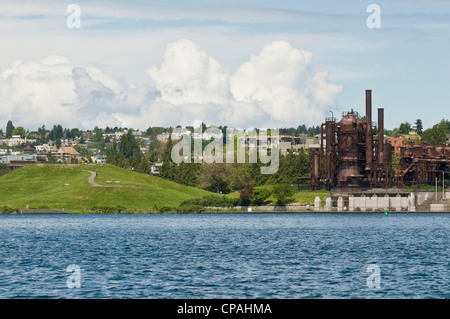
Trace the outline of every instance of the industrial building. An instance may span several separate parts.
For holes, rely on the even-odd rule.
[[[365,90],[365,116],[360,116],[357,111],[351,110],[342,114],[342,119],[338,122],[333,116],[325,119],[321,126],[320,150],[311,152],[311,174],[309,178],[313,189],[324,187],[330,190],[334,189],[349,192],[366,189],[398,187],[403,188],[410,185],[429,184],[442,180],[450,168],[450,147],[446,146],[431,147],[433,146],[410,143],[400,147],[400,161],[394,164],[392,155],[393,151],[391,144],[385,141],[384,132],[384,108],[378,108],[378,123],[372,122],[372,90]]]

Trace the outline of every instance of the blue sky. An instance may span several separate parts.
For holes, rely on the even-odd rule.
[[[46,0],[38,4],[33,1],[5,1],[0,4],[0,34],[4,44],[0,53],[0,72],[3,78],[0,82],[0,127],[5,126],[8,119],[33,129],[43,124],[52,125],[56,120],[67,125],[74,122],[81,127],[115,125],[138,126],[142,129],[150,125],[177,125],[182,118],[191,121],[200,117],[213,122],[216,114],[223,124],[247,126],[294,126],[302,124],[319,125],[320,119],[332,110],[335,114],[352,108],[364,113],[364,89],[373,89],[373,108],[385,107],[385,126],[390,130],[406,120],[412,123],[420,117],[428,128],[443,118],[449,118],[450,98],[450,2],[442,0],[336,1],[141,1],[73,1],[81,7],[81,29],[69,29],[66,25],[68,1]],[[258,73],[268,77],[279,77],[275,66],[280,65],[279,71],[295,68],[302,63],[291,82],[279,81],[276,87],[248,76],[244,71],[258,68],[268,68]],[[66,73],[34,64],[49,56],[67,57],[61,65],[70,68],[71,78],[66,87],[58,87],[58,77]],[[209,65],[201,72],[192,68],[181,74],[163,67],[174,63],[185,54],[191,57],[190,64]],[[381,7],[381,29],[368,29],[366,7],[373,2]],[[319,81],[306,94],[303,87],[295,87],[310,82],[319,72],[327,72],[326,80]],[[300,58],[284,61],[282,54],[306,52],[313,54],[311,61]],[[202,86],[217,79],[221,84],[207,91]],[[251,86],[241,89],[232,83],[247,83],[243,80],[254,81]],[[170,82],[171,78],[185,78],[186,82],[178,82],[174,89]],[[172,43],[175,57],[168,57],[168,46]],[[26,93],[19,91],[20,86],[33,87]],[[56,89],[67,95],[56,100]],[[279,56],[267,56],[277,48]],[[277,115],[281,113],[292,113],[291,117]],[[272,45],[281,41],[290,45]],[[176,42],[185,39],[192,42]],[[288,92],[285,100],[282,92]],[[183,117],[171,116],[180,113]]]

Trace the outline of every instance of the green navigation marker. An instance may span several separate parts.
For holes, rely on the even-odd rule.
[[[386,211],[385,210],[384,215],[388,215],[388,211]]]

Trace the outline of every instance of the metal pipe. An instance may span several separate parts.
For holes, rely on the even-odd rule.
[[[335,150],[334,146],[335,140],[335,122],[333,121],[327,121],[325,126],[326,144],[326,149],[325,147],[326,155],[326,160],[327,178],[327,182],[330,183],[330,182],[334,177],[334,170],[332,169],[332,165],[335,164],[335,158],[334,154]]]
[[[323,179],[324,175],[323,168],[323,161],[324,153],[323,140],[323,136],[325,123],[322,123],[321,126],[321,131],[320,136],[321,142],[321,146],[319,158],[320,177],[320,179]]]
[[[372,121],[372,91],[370,90],[366,90],[366,128],[365,132],[366,142],[366,170],[371,170],[371,166],[373,161],[373,144]]]
[[[378,162],[379,164],[383,164],[384,160],[384,109],[382,108],[378,108]]]

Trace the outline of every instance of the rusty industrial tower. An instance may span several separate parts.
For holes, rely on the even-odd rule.
[[[320,151],[311,151],[311,187],[315,189],[324,186],[328,189],[338,189],[342,191],[352,191],[360,189],[377,188],[388,188],[394,186],[402,187],[413,184],[434,182],[435,178],[443,179],[443,173],[450,168],[450,146],[435,147],[413,144],[409,144],[401,150],[401,156],[398,163],[392,164],[392,146],[384,141],[384,108],[378,108],[378,124],[372,122],[372,90],[366,90],[365,97],[366,114],[363,118],[354,110],[342,113],[342,118],[338,123],[334,117],[327,118],[321,126],[321,146]],[[326,146],[324,150],[324,139]]]

